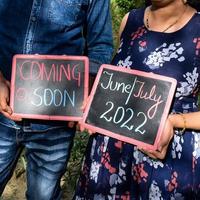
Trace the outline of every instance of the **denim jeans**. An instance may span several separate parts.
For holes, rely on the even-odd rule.
[[[12,122],[5,118],[2,121],[2,117],[0,114],[0,196],[12,174],[19,156],[24,146],[26,151],[27,165],[27,187],[26,196],[28,200],[57,200],[61,198],[60,180],[65,171],[75,131],[74,129],[68,129],[63,126],[53,126],[36,124],[24,123],[27,121],[17,124],[13,124]]]

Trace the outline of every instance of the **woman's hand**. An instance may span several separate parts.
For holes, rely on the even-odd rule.
[[[171,117],[171,115],[169,115],[167,120],[166,121],[163,132],[161,135],[160,141],[158,143],[158,149],[154,151],[155,150],[140,149],[142,152],[146,154],[150,157],[154,159],[164,159],[166,155],[168,147],[168,146],[170,142],[173,137],[174,133],[174,129]]]

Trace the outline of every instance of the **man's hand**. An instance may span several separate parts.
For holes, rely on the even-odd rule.
[[[12,116],[12,110],[10,106],[9,105],[9,96],[10,86],[10,82],[4,79],[4,77],[0,74],[1,75],[0,80],[0,112],[6,117],[12,120],[17,121],[21,121],[22,119],[18,117]]]
[[[81,132],[86,131],[90,134],[93,134],[97,132],[95,131],[94,130],[85,128],[84,123],[83,125],[82,120],[80,120],[77,125],[77,130],[80,130]],[[83,102],[83,106],[82,104],[81,109],[83,112],[84,114],[87,105],[89,102],[90,96]]]

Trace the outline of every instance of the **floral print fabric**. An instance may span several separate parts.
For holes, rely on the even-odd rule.
[[[168,149],[168,152],[164,160],[155,160],[150,158],[138,150],[136,146],[122,142],[112,138],[98,134],[91,136],[89,142],[80,178],[77,187],[74,199],[79,200],[125,200],[140,199],[145,200],[186,199],[190,200],[195,199],[200,199],[200,133],[193,130],[187,130],[183,135],[179,135],[176,129],[174,136]],[[197,12],[183,28],[173,33],[163,33],[147,30],[143,23],[144,9],[140,9],[131,11],[126,25],[121,37],[121,43],[117,53],[113,60],[113,65],[164,75],[175,78],[178,83],[173,103],[170,112],[193,112],[198,110],[198,92],[200,81],[200,14]]]

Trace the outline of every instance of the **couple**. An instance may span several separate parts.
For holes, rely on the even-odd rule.
[[[198,135],[200,114],[197,105],[197,94],[200,81],[199,75],[200,67],[200,17],[196,10],[190,6],[188,2],[180,0],[151,0],[151,6],[144,9],[133,10],[124,17],[120,29],[120,47],[112,62],[112,64],[160,74],[172,77],[177,79],[178,84],[171,112],[166,123],[164,132],[159,144],[159,151],[139,150],[132,145],[96,134],[90,137],[85,160],[74,198],[78,200],[103,199],[198,199],[200,195],[199,186],[200,175],[198,170],[200,166],[199,139]],[[0,192],[2,192],[12,173],[13,168],[20,152],[21,148],[26,147],[26,152],[28,165],[27,170],[27,199],[45,200],[50,199],[61,199],[60,180],[65,170],[75,130],[60,122],[48,122],[33,120],[23,120],[12,117],[12,112],[8,104],[9,83],[11,71],[11,57],[17,53],[32,54],[36,53],[43,54],[62,54],[81,55],[84,51],[90,60],[90,73],[95,74],[100,64],[109,63],[112,52],[112,41],[109,11],[109,2],[105,0],[82,0],[48,1],[34,0],[28,3],[25,10],[21,8],[23,1],[6,1],[1,5],[0,32],[1,42],[0,51],[2,56],[0,60],[0,109],[1,113],[0,122]],[[20,21],[16,26],[14,19]]]

